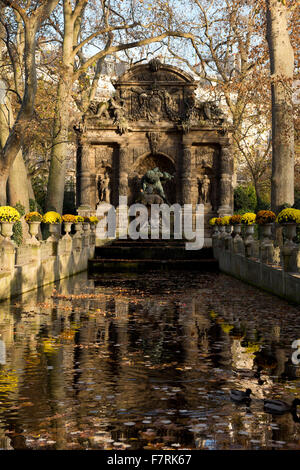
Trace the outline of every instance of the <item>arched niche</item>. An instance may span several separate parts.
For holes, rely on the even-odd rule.
[[[128,182],[128,187],[129,191],[128,198],[130,204],[136,201],[138,197],[141,190],[141,179],[146,172],[157,167],[162,171],[167,172],[175,177],[170,181],[164,182],[163,185],[167,199],[172,203],[176,202],[176,170],[175,165],[173,161],[168,155],[161,153],[155,154],[149,153],[145,155],[140,157],[139,157],[134,166],[132,171],[129,175]]]

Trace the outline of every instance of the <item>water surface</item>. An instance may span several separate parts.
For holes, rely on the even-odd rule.
[[[191,274],[151,272],[147,274],[105,276],[88,280],[85,273],[57,283],[55,293],[52,285],[0,304],[0,449],[7,449],[300,449],[300,425],[290,413],[280,416],[273,416],[263,412],[263,397],[283,399],[289,403],[300,394],[300,368],[292,363],[292,342],[300,337],[299,308],[222,274],[209,273]],[[234,404],[229,397],[230,388],[244,390],[251,387],[253,398],[250,406]]]

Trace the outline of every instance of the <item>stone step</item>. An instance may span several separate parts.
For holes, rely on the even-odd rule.
[[[184,259],[168,259],[164,260],[142,259],[98,259],[89,260],[89,274],[95,274],[103,272],[135,272],[139,271],[143,272],[153,270],[175,270],[216,271],[218,270],[218,263],[214,258],[209,258],[200,260]]]
[[[114,244],[100,247],[96,247],[95,254],[95,258],[106,259],[138,259],[161,260],[183,260],[206,259],[213,258],[212,248],[204,248],[200,250],[186,250],[184,246],[168,245],[163,245],[159,246],[155,245],[145,245],[143,246],[138,244],[124,245],[118,246]]]

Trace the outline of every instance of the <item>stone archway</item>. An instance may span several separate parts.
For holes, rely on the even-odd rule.
[[[135,202],[139,195],[141,188],[140,182],[142,177],[148,170],[158,167],[161,171],[165,171],[174,176],[174,180],[164,183],[164,188],[167,198],[170,203],[176,203],[176,168],[174,163],[168,155],[161,153],[154,154],[149,152],[148,154],[141,156],[136,162],[132,172],[129,174],[128,181],[128,190],[129,188],[128,199],[130,205]]]

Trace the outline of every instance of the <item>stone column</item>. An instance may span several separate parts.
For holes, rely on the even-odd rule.
[[[120,145],[119,152],[119,162],[118,185],[118,190],[117,195],[118,199],[116,203],[117,207],[117,212],[116,212],[118,224],[117,227],[117,236],[122,237],[127,237],[127,226],[128,220],[127,209],[123,206],[119,206],[119,196],[127,197],[128,193],[128,144],[124,142]],[[127,202],[126,202],[128,207],[128,200]]]
[[[121,196],[127,196],[128,192],[128,174],[127,157],[128,151],[127,147],[127,143],[125,144],[120,145],[119,152],[119,165],[118,186],[118,197]],[[119,201],[117,201],[118,205]]]
[[[191,192],[192,186],[192,180],[191,173],[192,165],[191,158],[192,160],[191,144],[183,144],[182,162],[181,171],[181,184],[182,204],[190,204],[192,203],[191,199],[192,191]]]
[[[233,209],[233,201],[232,174],[233,172],[232,157],[230,153],[230,146],[222,146],[220,154],[220,185],[219,189],[220,193],[220,204],[218,209],[218,213],[220,217],[227,215],[232,215]]]
[[[95,185],[95,175],[92,174],[92,163],[91,158],[92,148],[90,144],[84,141],[83,141],[81,145],[81,157],[80,180],[80,207],[78,208],[82,216],[83,215],[90,215],[88,214],[83,214],[84,211],[90,211],[92,208],[93,192],[96,190]]]

